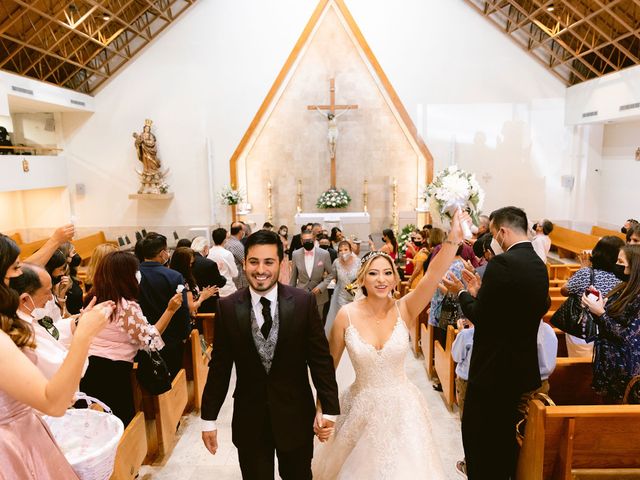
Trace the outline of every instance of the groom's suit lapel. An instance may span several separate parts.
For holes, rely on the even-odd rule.
[[[272,365],[274,366],[280,355],[287,338],[291,331],[295,310],[295,301],[293,295],[285,291],[282,284],[278,283],[278,305],[279,327],[278,337]]]

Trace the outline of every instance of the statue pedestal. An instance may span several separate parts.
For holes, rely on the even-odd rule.
[[[149,193],[147,194],[129,194],[128,197],[129,199],[144,200],[170,200],[174,198],[174,193],[156,194]]]

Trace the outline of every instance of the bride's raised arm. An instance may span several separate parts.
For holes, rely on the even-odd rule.
[[[461,214],[458,210],[455,214],[451,224],[451,229],[448,236],[437,255],[430,263],[428,268],[423,277],[414,290],[409,293],[399,300],[402,315],[409,329],[413,328],[418,316],[430,302],[442,278],[447,272],[455,257],[458,249],[464,238],[461,223],[463,221],[470,221],[470,217],[465,213]]]

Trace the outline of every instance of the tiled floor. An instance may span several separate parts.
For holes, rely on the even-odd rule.
[[[241,479],[236,450],[231,441],[231,428],[232,402],[229,394],[221,412],[218,422],[219,429],[218,436],[220,448],[215,456],[210,455],[201,442],[198,418],[195,414],[183,418],[180,430],[180,439],[172,455],[164,466],[142,466],[139,479],[146,480],[178,479],[185,480],[209,478],[219,480],[232,480]],[[406,364],[408,377],[419,387],[428,404],[434,437],[449,479],[461,478],[455,473],[455,462],[463,457],[460,433],[460,424],[457,412],[449,412],[445,406],[440,393],[433,390],[431,384],[427,379],[422,358],[416,359],[412,354],[408,354]],[[348,385],[354,377],[346,353],[338,369],[337,376],[339,385]],[[229,392],[233,390],[232,384]]]

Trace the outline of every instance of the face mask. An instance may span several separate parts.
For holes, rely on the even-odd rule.
[[[352,254],[348,252],[341,254],[341,258],[345,261],[346,261],[350,258]]]
[[[413,242],[416,247],[421,247],[423,244],[423,242],[419,241],[415,241]]]
[[[320,248],[324,250],[327,250],[331,247],[328,245],[320,245]]]
[[[280,235],[286,237],[288,233],[286,230],[282,230],[278,233],[280,233]]]
[[[136,271],[135,275],[136,281],[137,279],[138,284],[140,284],[142,279],[142,276],[140,271]]]
[[[306,241],[302,243],[305,250],[309,251],[313,250],[314,246],[314,242],[312,241]]]
[[[624,282],[628,282],[629,280],[630,275],[624,273],[625,267],[624,265],[620,265],[616,264],[614,267],[614,275],[619,279]]]
[[[57,277],[52,277],[52,284],[55,285],[56,285],[61,282],[62,276],[55,276]]]
[[[533,223],[532,230],[534,232],[536,232],[538,227],[538,225],[536,222],[534,225]]]
[[[31,298],[32,305],[34,306],[30,313],[34,320],[40,320],[46,317],[48,317],[54,321],[60,320],[60,311],[53,299],[48,300],[44,306],[44,307],[35,308],[35,304]]]
[[[495,255],[499,255],[503,253],[505,253],[504,252],[498,241],[497,241],[495,237],[494,237],[491,242],[491,248],[493,251]]]
[[[80,265],[82,260],[79,254],[76,253],[72,258],[70,264],[71,267],[74,268],[78,267]]]

